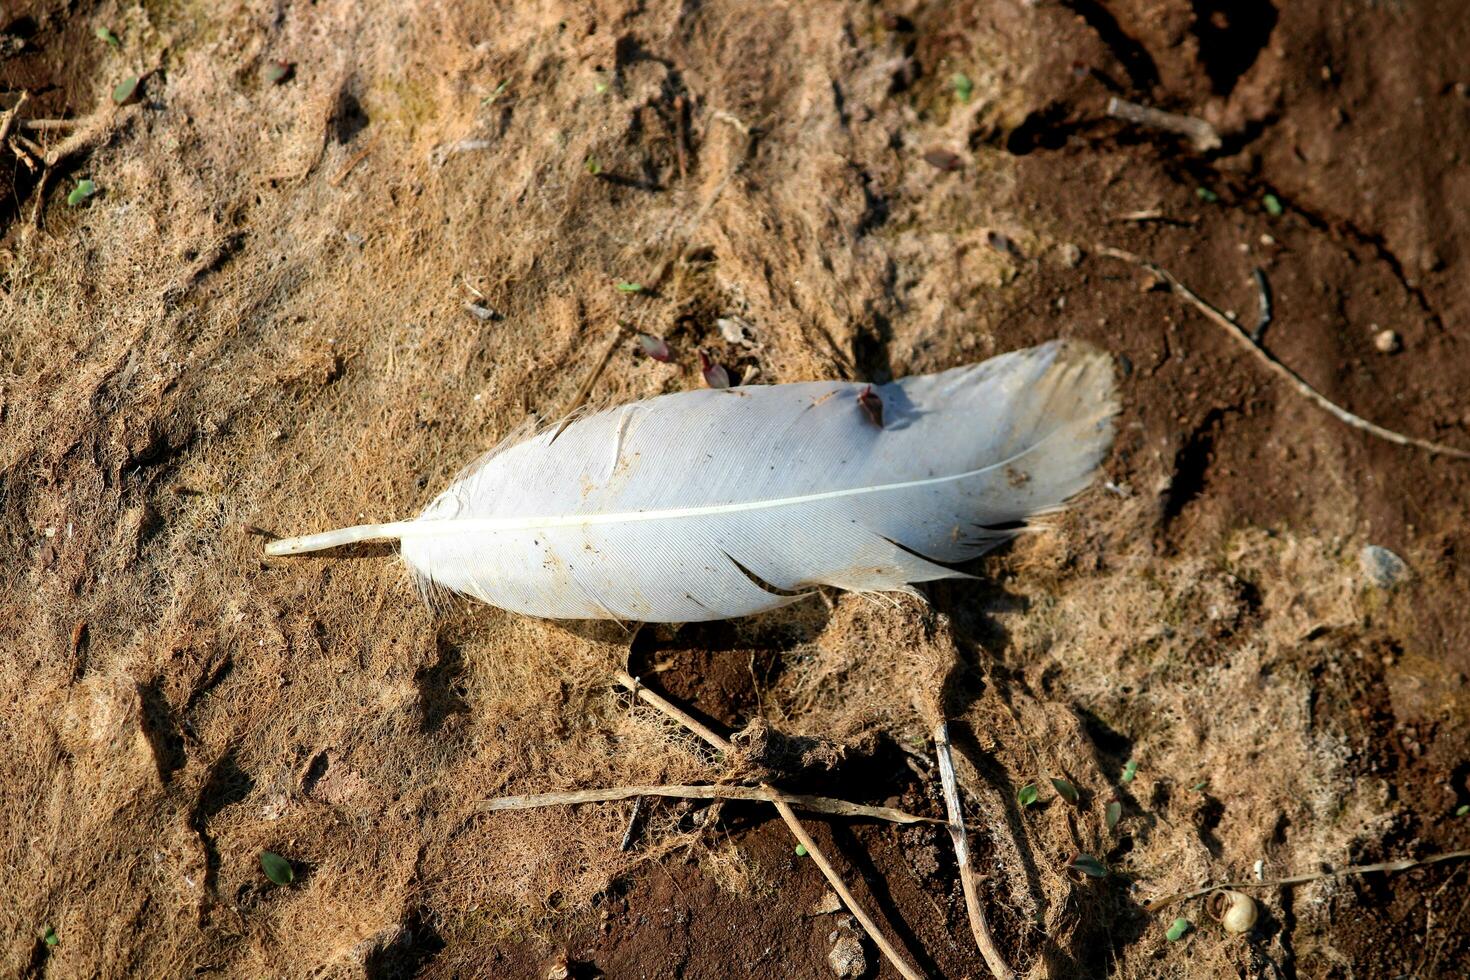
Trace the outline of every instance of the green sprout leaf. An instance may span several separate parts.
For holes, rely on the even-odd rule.
[[[1079,853],[1073,856],[1067,865],[1072,869],[1094,878],[1105,878],[1109,872],[1105,865],[1097,858],[1091,855]]]
[[[1207,203],[1217,203],[1220,199],[1218,194],[1209,188],[1203,187],[1197,187],[1195,191],[1195,196],[1201,201]]]
[[[1456,809],[1455,814],[1458,817],[1463,817],[1470,814],[1470,804],[1462,804]]]
[[[264,76],[267,82],[271,84],[283,84],[291,75],[294,68],[293,63],[281,60],[275,60],[268,64]]]
[[[268,851],[262,851],[259,856],[260,865],[267,878],[276,885],[285,886],[291,884],[294,880],[294,870],[289,862],[278,854]]]
[[[1125,784],[1131,783],[1135,777],[1138,769],[1138,763],[1134,760],[1130,759],[1125,765],[1121,775],[1121,782]]]
[[[1207,780],[1202,780],[1190,786],[1190,791],[1195,792],[1203,792],[1207,785]]]
[[[1177,942],[1192,928],[1192,924],[1186,919],[1181,917],[1175,919],[1168,928],[1166,932],[1166,938],[1171,942]]]
[[[972,98],[973,90],[973,83],[967,75],[961,72],[957,72],[952,77],[952,85],[957,99],[962,103],[968,104]]]
[[[626,281],[621,281],[616,284],[616,290],[624,293],[635,294],[643,292],[645,288],[641,283]]]
[[[54,948],[59,946],[60,941],[55,931],[54,927],[47,926],[43,935],[43,940],[48,947]]]
[[[75,207],[81,204],[96,193],[96,188],[94,182],[88,178],[79,181],[66,198],[68,206]]]
[[[1114,829],[1117,825],[1121,818],[1122,812],[1122,805],[1120,801],[1115,801],[1108,804],[1105,810],[1105,821],[1106,827],[1110,830]]]
[[[1280,200],[1276,195],[1268,193],[1264,195],[1262,203],[1268,214],[1272,217],[1280,217],[1284,212],[1284,208]]]
[[[1038,798],[1038,791],[1035,783],[1028,783],[1019,790],[1017,796],[1017,801],[1020,807],[1023,808],[1030,806],[1036,802]]]
[[[1075,805],[1079,802],[1079,793],[1076,787],[1068,780],[1056,778],[1052,778],[1051,782],[1058,794],[1070,804]]]
[[[794,850],[795,855],[799,857],[803,857],[807,856],[808,852],[804,845],[798,843]]]
[[[116,48],[120,46],[120,40],[111,30],[104,26],[100,26],[95,30],[95,34],[98,39]]]
[[[140,80],[137,76],[129,76],[116,85],[112,93],[112,98],[115,104],[122,105],[130,101],[135,96]]]
[[[481,104],[483,106],[489,105],[495,102],[508,86],[510,80],[506,79],[501,82],[491,94],[482,99]]]
[[[599,160],[595,157],[588,157],[584,165],[587,173],[593,176],[599,176],[602,172],[602,167]]]

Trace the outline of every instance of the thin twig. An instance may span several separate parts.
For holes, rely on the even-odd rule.
[[[597,789],[499,797],[479,804],[476,812],[497,812],[615,801],[646,796],[698,800],[768,801],[772,791],[789,804],[809,812],[838,816],[865,818],[905,825],[945,823],[934,818],[920,816],[893,808],[858,804],[835,798],[797,794],[737,785],[637,785]]]
[[[1193,226],[1199,221],[1195,216],[1175,217],[1169,215],[1161,209],[1154,208],[1123,213],[1111,219],[1114,223],[1131,222],[1141,223],[1154,222],[1184,226]]]
[[[329,178],[329,184],[334,187],[338,187],[355,168],[373,152],[379,140],[376,135],[370,140],[358,151],[351,156],[333,177]]]
[[[763,783],[756,798],[765,800],[775,807],[797,840],[807,851],[849,910],[863,927],[873,941],[906,979],[915,980],[922,977],[882,935],[857,902],[795,815],[790,804],[801,805],[806,798],[793,795]],[[613,675],[617,683],[666,715],[676,720],[701,738],[728,756],[733,752],[733,745],[671,702],[646,688],[624,670]],[[733,790],[737,787],[720,787],[721,790]],[[877,810],[886,808],[863,808]]]
[[[946,722],[941,720],[936,726],[933,734],[944,796],[948,815],[947,828],[953,843],[971,929],[982,955],[994,976],[1000,980],[1015,980],[1017,975],[1006,963],[993,938],[980,902],[969,847]]]
[[[1107,115],[1132,123],[1186,136],[1199,152],[1209,152],[1222,147],[1222,140],[1213,126],[1207,122],[1193,117],[1167,112],[1111,96],[1106,109]]]
[[[81,120],[68,118],[55,118],[53,119],[32,119],[24,120],[19,123],[20,128],[31,131],[54,131],[74,129],[81,124]]]
[[[1248,334],[1218,308],[1211,304],[1161,266],[1138,255],[1105,245],[1099,245],[1096,250],[1099,254],[1132,263],[1151,272],[1207,318],[1225,330],[1274,373],[1289,383],[1301,394],[1344,423],[1395,444],[1416,447],[1430,453],[1460,459],[1470,459],[1470,452],[1427,440],[1401,434],[1368,421],[1340,407],[1320,393],[1298,374],[1273,356],[1261,346],[1253,342]]]
[[[1273,308],[1271,287],[1265,273],[1261,268],[1257,267],[1251,273],[1258,292],[1258,315],[1257,322],[1250,335],[1252,343],[1259,346],[1266,331],[1269,327],[1273,319]]]
[[[15,104],[0,119],[0,146],[5,143],[17,121],[21,110],[30,98],[30,93],[26,90],[22,90]]]
[[[728,757],[732,755],[734,750],[732,743],[716,733],[682,709],[640,684],[638,680],[624,671],[619,671],[614,674],[614,679],[620,686],[633,693],[642,700],[677,721]]]
[[[768,799],[777,810],[794,836],[805,849],[849,911],[857,920],[878,948],[907,980],[922,980],[923,974],[910,964],[902,953],[888,942],[872,919],[868,917],[813,839],[780,793],[763,783],[761,787],[769,792]]]
[[[639,795],[634,798],[634,803],[623,838],[620,843],[620,851],[627,852],[632,848],[636,834],[641,822],[642,813],[646,797],[643,795]]]
[[[1227,882],[1206,886],[1187,892],[1167,896],[1145,904],[1145,910],[1152,913],[1175,903],[1199,897],[1221,889],[1266,888],[1288,887],[1325,879],[1359,875],[1368,873],[1401,871],[1442,862],[1470,858],[1470,849],[1438,854],[1424,859],[1406,859],[1349,867],[1334,871],[1305,874],[1267,881]]]

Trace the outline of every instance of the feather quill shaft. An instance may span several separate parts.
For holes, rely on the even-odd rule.
[[[1023,529],[1029,517],[1055,510],[1087,485],[1111,440],[1114,400],[1110,360],[1089,348],[1055,342],[946,372],[876,386],[823,382],[684,392],[632,404],[580,419],[494,453],[474,465],[415,520],[362,526],[271,542],[268,555],[301,554],[365,541],[398,540],[403,559],[420,579],[513,610],[553,618],[605,618],[677,622],[742,616],[795,601],[819,583],[868,592],[965,574],[949,566],[978,556]]]

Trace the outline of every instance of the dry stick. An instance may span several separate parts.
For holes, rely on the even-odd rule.
[[[1105,245],[1098,245],[1097,250],[1099,254],[1132,263],[1154,274],[1207,318],[1225,330],[1274,373],[1288,382],[1301,394],[1344,423],[1395,444],[1416,447],[1432,454],[1470,460],[1470,452],[1420,438],[1405,435],[1372,423],[1340,407],[1320,393],[1299,375],[1253,341],[1247,333],[1218,308],[1211,304],[1161,266],[1138,255]]]
[[[981,953],[992,973],[999,980],[1015,980],[1017,975],[1006,963],[995,943],[980,903],[967,837],[946,722],[941,720],[936,726],[933,734],[948,818],[947,827],[954,847],[971,929]]]
[[[1112,96],[1109,100],[1106,110],[1107,115],[1132,123],[1187,136],[1198,151],[1207,152],[1218,149],[1222,146],[1222,140],[1213,126],[1204,120],[1160,110]]]
[[[22,90],[16,104],[0,118],[0,146],[5,143],[18,119],[21,110],[29,99],[29,91]]]
[[[1193,891],[1171,895],[1145,904],[1145,910],[1152,913],[1175,903],[1199,897],[1223,889],[1264,888],[1287,887],[1325,879],[1359,875],[1368,873],[1401,871],[1442,862],[1470,858],[1470,850],[1461,850],[1434,855],[1423,859],[1408,859],[1355,866],[1333,871],[1303,874],[1269,881],[1251,882],[1227,882],[1202,887]]]
[[[760,788],[732,785],[636,785],[598,789],[500,797],[483,802],[477,808],[477,812],[496,812],[613,801],[650,796],[683,799],[710,800],[769,801],[770,793]],[[920,816],[893,808],[858,804],[835,798],[788,793],[780,790],[772,790],[786,802],[805,811],[840,816],[868,818],[904,825],[945,823],[934,818]]]
[[[593,386],[616,351],[627,329],[626,324],[619,322],[616,326],[614,333],[598,361],[581,386],[568,406],[563,413],[563,419],[557,431],[558,436],[574,419],[574,414],[582,407],[589,395]]]
[[[734,749],[731,742],[716,733],[683,710],[659,695],[643,686],[640,682],[625,671],[616,671],[614,678],[618,684],[658,710],[671,717],[727,756],[733,754]]]
[[[863,911],[821,851],[802,826],[787,801],[791,796],[764,783],[760,787],[763,798],[775,806],[790,830],[812,858],[847,907],[876,945],[907,980],[923,978],[882,935],[873,922]],[[727,755],[733,752],[733,743],[714,732],[668,700],[643,687],[625,671],[618,671],[614,676],[618,684],[632,692],[647,703],[684,725],[691,731]]]
[[[780,794],[764,783],[761,788],[770,792],[768,798],[778,811],[792,833],[816,864],[839,897],[878,947],[902,975],[909,980],[922,980],[924,975],[909,963],[900,951],[891,945],[882,934],[875,923],[868,917],[825,856]]]
[[[53,119],[32,119],[24,120],[19,123],[20,128],[31,131],[55,131],[73,129],[80,125],[80,120],[67,118],[55,118]]]

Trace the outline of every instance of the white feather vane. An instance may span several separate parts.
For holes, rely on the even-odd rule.
[[[977,364],[873,386],[864,406],[865,384],[831,381],[681,392],[617,407],[544,432],[480,460],[412,521],[363,526],[272,542],[266,553],[285,556],[372,540],[398,540],[402,558],[419,579],[510,610],[546,618],[686,622],[746,616],[797,601],[819,584],[860,591],[894,590],[916,582],[966,575],[949,566],[975,558],[1017,533],[1029,517],[1056,510],[1090,483],[1110,444],[1116,407],[1111,360],[1093,348],[1056,341]]]

